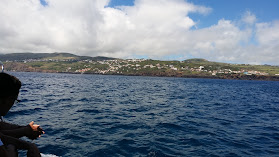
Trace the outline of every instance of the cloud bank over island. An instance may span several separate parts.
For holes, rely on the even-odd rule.
[[[197,28],[198,21],[194,21],[189,14],[199,14],[206,16],[211,13],[215,9],[204,6],[197,5],[183,0],[135,0],[134,6],[127,6],[109,7],[109,0],[58,0],[45,0],[46,4],[42,5],[39,0],[2,0],[0,3],[0,18],[1,22],[0,29],[0,52],[4,53],[25,52],[71,52],[79,55],[102,56],[125,58],[133,58],[143,56],[155,59],[174,58],[179,60],[196,57],[204,58],[209,60],[230,62],[235,63],[246,63],[261,64],[265,63],[274,64],[278,64],[279,56],[279,21],[272,21],[264,23],[257,22],[257,16],[249,11],[243,12],[243,16],[239,19],[235,20],[227,19],[221,19],[214,25],[204,28]]]

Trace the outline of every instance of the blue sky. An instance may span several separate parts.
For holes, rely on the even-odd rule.
[[[200,17],[196,17],[196,19],[199,19],[207,26],[213,25],[217,21],[222,18],[233,20],[238,19],[242,16],[243,12],[248,11],[249,11],[256,15],[259,22],[265,22],[273,20],[278,18],[279,1],[277,0],[210,0],[204,1],[206,0],[191,0],[193,3],[207,6],[212,8],[214,10],[208,16]]]
[[[133,6],[134,4],[134,0],[111,0],[109,4],[109,7],[114,7],[123,5],[128,6]]]
[[[279,46],[279,1],[275,0],[165,0],[54,0],[27,0],[23,1],[13,0],[7,1],[0,1],[0,18],[1,22],[0,29],[0,53],[33,52],[37,53],[46,52],[68,52],[80,55],[117,57],[122,58],[147,58],[167,60],[182,60],[192,58],[203,58],[214,61],[237,63],[266,64],[274,64],[278,65],[279,56],[278,52]]]
[[[208,27],[217,23],[221,18],[232,20],[239,19],[245,11],[249,11],[253,13],[257,16],[257,20],[260,22],[266,22],[274,20],[279,19],[279,1],[277,0],[188,0],[188,2],[212,8],[212,12],[207,15],[192,14],[188,15],[196,21],[200,21],[199,23],[199,27],[201,28]],[[123,5],[132,6],[134,5],[134,0],[111,0],[109,4],[109,7],[115,7]]]

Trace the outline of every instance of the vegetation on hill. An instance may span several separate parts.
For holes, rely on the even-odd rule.
[[[0,61],[4,61],[6,70],[13,71],[19,71],[48,72],[71,73],[101,74],[122,75],[156,76],[186,77],[211,78],[234,79],[246,79],[269,80],[279,80],[279,66],[259,65],[237,64],[220,63],[208,61],[204,59],[191,59],[183,61],[167,61],[139,59],[127,59],[127,60],[103,57],[93,57],[79,56],[67,53],[38,54],[28,53],[22,54],[9,54],[0,56]]]
[[[0,54],[0,61],[4,62],[5,61],[18,61],[18,62],[30,60],[58,60],[60,61],[64,60],[71,61],[90,60],[96,60],[94,61],[101,60],[114,60],[115,58],[104,57],[100,56],[94,57],[83,56],[79,56],[69,53],[32,53],[28,52],[26,53],[16,53],[4,54]]]

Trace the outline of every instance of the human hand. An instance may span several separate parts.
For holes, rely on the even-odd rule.
[[[34,131],[39,133],[39,136],[37,137],[41,137],[41,134],[45,134],[45,133],[41,127],[39,126],[41,125],[34,124],[34,121],[33,121],[29,123],[29,125],[32,129]]]
[[[33,131],[38,131],[38,129],[40,125],[34,124],[34,121],[30,122],[29,124]]]

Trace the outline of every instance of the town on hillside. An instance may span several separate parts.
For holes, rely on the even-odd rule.
[[[147,59],[123,59],[107,58],[103,57],[102,59],[87,58],[79,59],[72,57],[59,57],[49,58],[49,57],[33,59],[13,60],[9,60],[1,61],[6,65],[6,70],[13,71],[40,72],[72,73],[91,74],[99,74],[122,75],[154,76],[188,77],[221,78],[237,79],[246,78],[264,78],[266,77],[279,78],[279,66],[261,65],[237,64],[220,63],[208,61],[204,59],[190,59],[182,61],[166,61]]]

